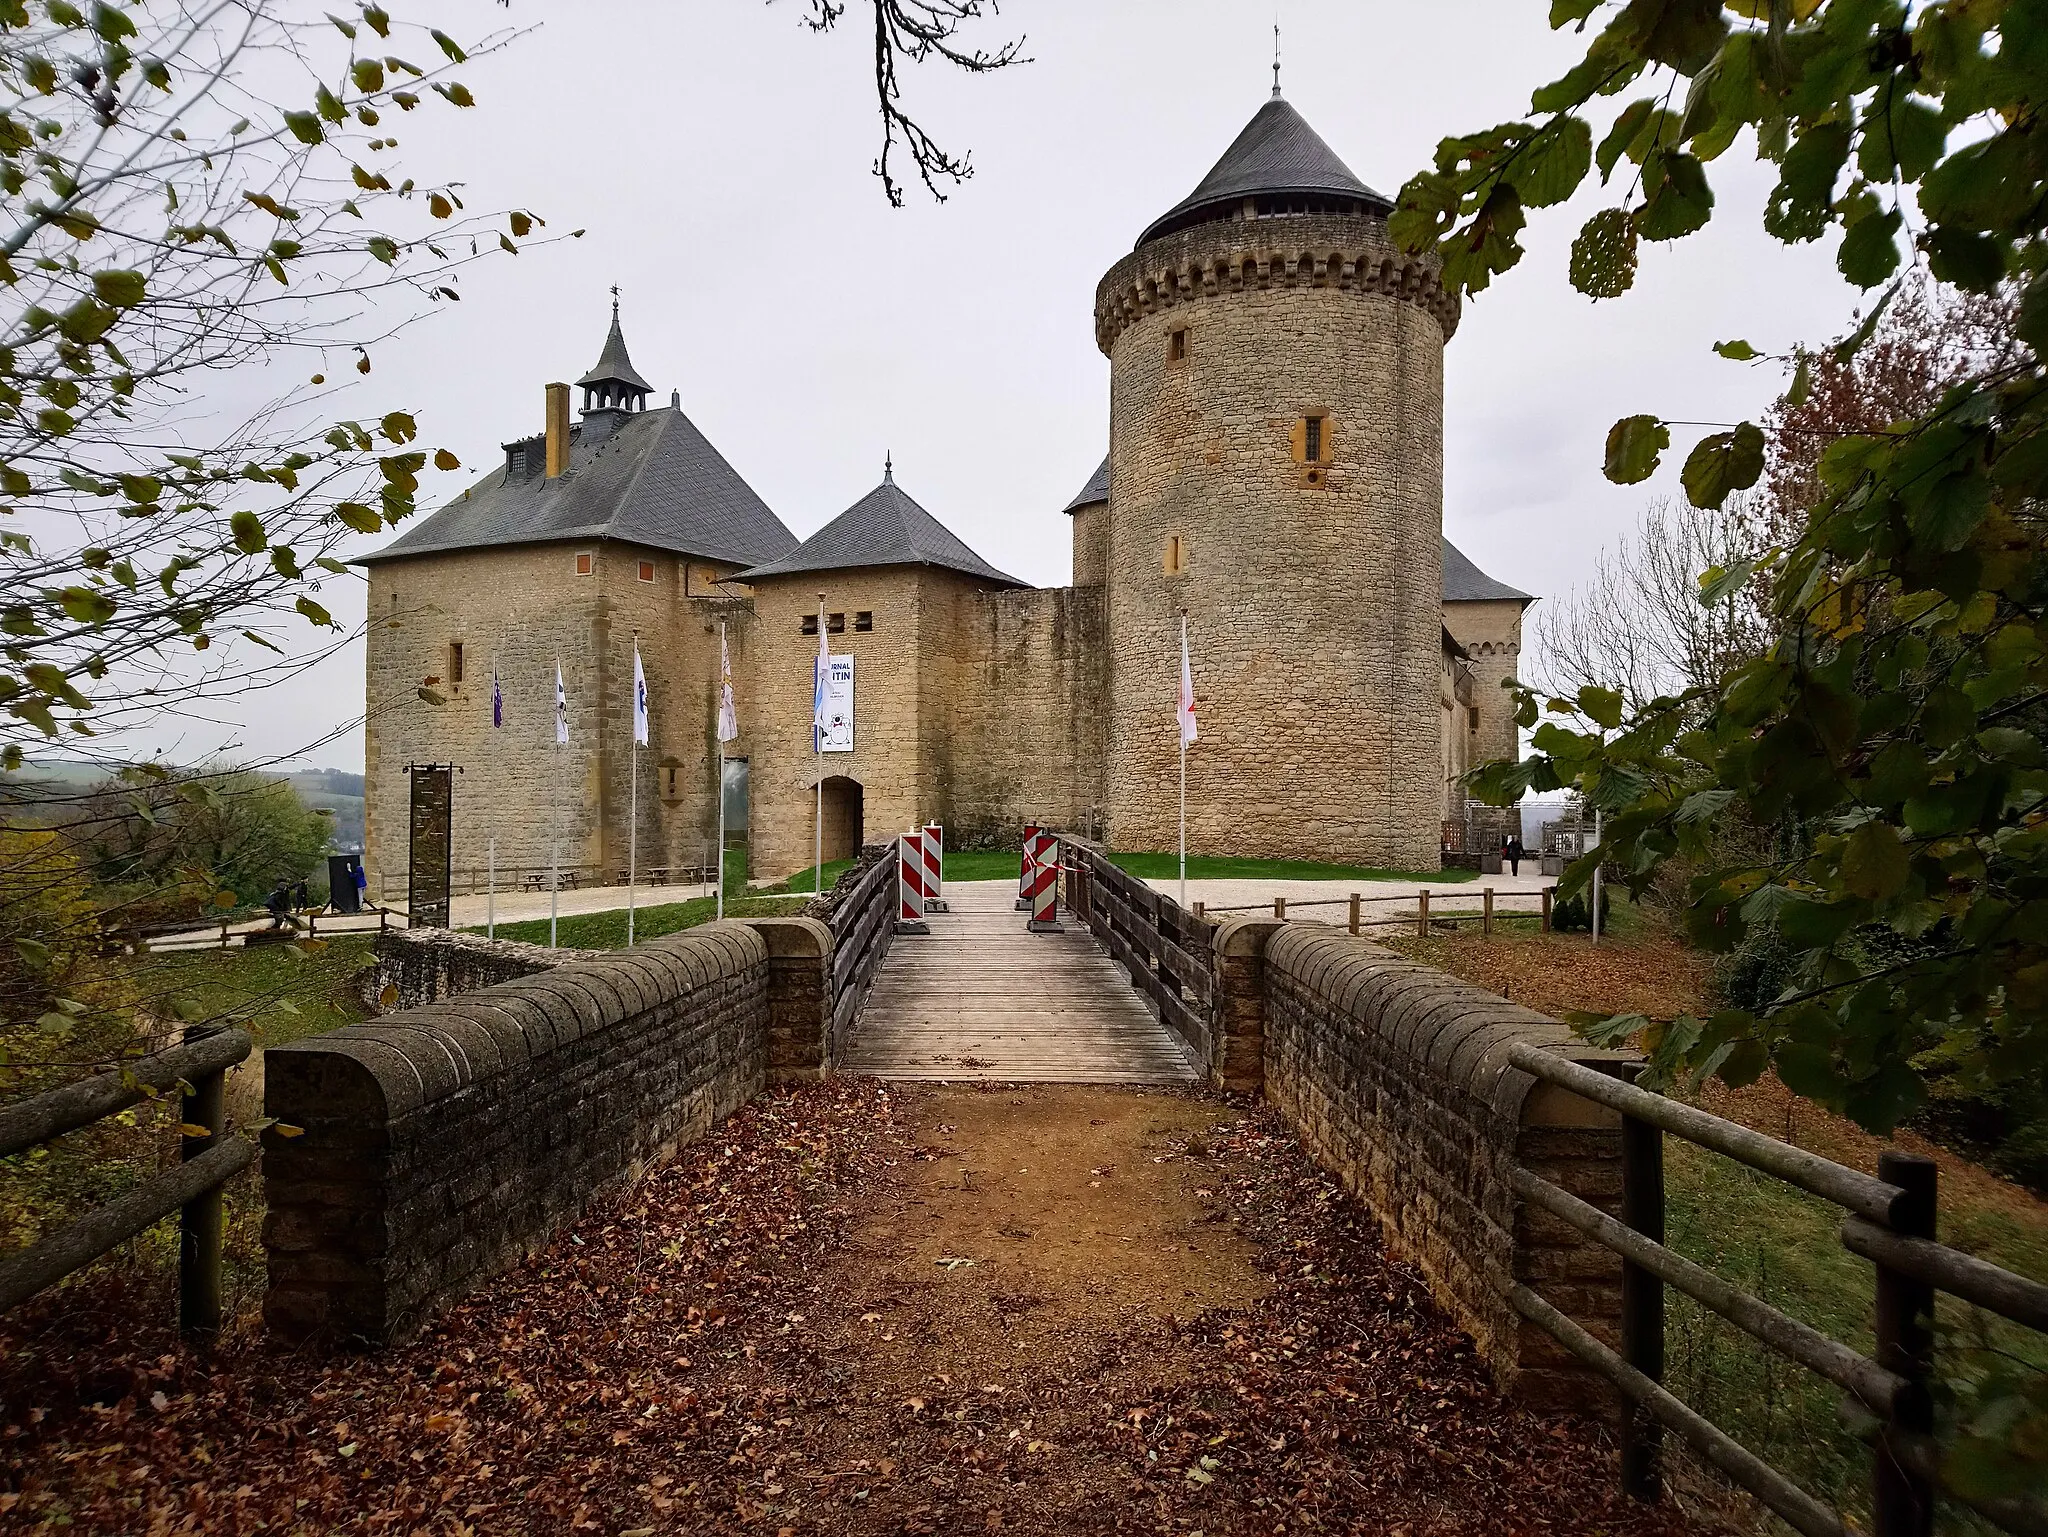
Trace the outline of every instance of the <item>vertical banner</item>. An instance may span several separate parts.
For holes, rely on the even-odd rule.
[[[410,765],[410,824],[408,882],[408,928],[449,928],[450,920],[452,861],[452,765]]]
[[[851,753],[855,744],[855,683],[854,656],[833,654],[827,658],[823,671],[818,715],[819,751],[823,753]]]

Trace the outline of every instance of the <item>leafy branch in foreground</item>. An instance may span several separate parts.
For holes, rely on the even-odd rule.
[[[276,624],[289,619],[332,628],[318,593],[349,533],[378,531],[410,514],[426,467],[456,468],[455,456],[419,447],[415,420],[402,410],[371,420],[320,420],[323,388],[371,371],[371,347],[427,304],[458,299],[457,271],[483,254],[515,252],[541,221],[523,210],[488,218],[467,213],[458,184],[419,185],[398,171],[396,124],[425,107],[469,108],[474,97],[451,72],[469,54],[444,32],[398,27],[380,4],[361,3],[354,18],[300,17],[286,0],[128,0],[84,6],[0,0],[0,282],[14,298],[0,330],[0,764],[18,765],[24,743],[69,729],[83,735],[140,702],[183,701],[249,681],[249,671],[194,659],[223,639],[281,651]],[[283,391],[258,370],[304,369]]]

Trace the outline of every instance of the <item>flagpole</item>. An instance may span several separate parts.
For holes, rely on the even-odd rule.
[[[487,939],[495,939],[495,835],[488,842]]]
[[[1184,911],[1187,906],[1186,877],[1186,752],[1187,740],[1185,722],[1177,719],[1177,734],[1179,745],[1179,902]],[[1181,649],[1184,666],[1187,653],[1187,612],[1183,608],[1181,616]]]
[[[715,793],[717,800],[717,825],[718,829],[715,918],[723,919],[723,894],[726,851],[723,769],[725,758],[723,709],[724,703],[724,691],[727,685],[726,668],[726,621],[720,620],[721,661],[720,696],[720,722],[716,733],[719,737],[718,764]]]
[[[640,731],[641,692],[642,686],[640,663],[637,650],[637,631],[634,631],[633,642],[635,680],[634,717],[632,731],[632,747],[630,756],[629,821],[628,920],[626,942],[628,948],[633,947],[635,935],[635,890],[637,863],[637,761]]]
[[[555,776],[551,788],[551,858],[549,879],[550,901],[549,948],[557,948],[559,875],[560,762],[560,753],[564,743],[566,720],[566,702],[558,656],[556,662],[555,721]]]
[[[814,818],[814,892],[817,897],[822,895],[822,733],[816,718],[818,710],[814,709],[813,735],[814,739],[814,764],[816,768],[816,804]],[[823,690],[826,686],[825,672],[827,655],[825,594],[821,592],[818,618],[820,642],[819,660],[814,664],[819,670],[814,690],[821,706]]]

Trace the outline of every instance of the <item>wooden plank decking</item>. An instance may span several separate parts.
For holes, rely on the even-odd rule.
[[[929,915],[930,936],[899,936],[890,948],[839,1064],[843,1070],[900,1079],[1120,1083],[1193,1082],[1198,1074],[1175,1037],[1154,1018],[1121,972],[1079,921],[1063,916],[1065,934],[1029,934],[1025,914],[1014,910],[1015,885],[1007,882],[948,883],[944,892],[952,911]]]

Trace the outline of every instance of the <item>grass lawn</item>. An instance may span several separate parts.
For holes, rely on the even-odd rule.
[[[346,987],[351,977],[369,963],[374,935],[346,935],[302,944],[156,954],[135,958],[130,970],[140,995],[166,1014],[178,1000],[199,1004],[207,1017],[224,1017],[249,1029],[259,1048],[281,1044],[361,1020],[365,1011]]]
[[[1187,863],[1187,878],[1216,880],[1357,881],[1401,880],[1441,885],[1457,884],[1477,879],[1477,872],[1456,869],[1421,872],[1285,860],[1229,856],[1189,856]],[[1180,871],[1177,852],[1113,852],[1109,857],[1119,867],[1144,880],[1176,879]]]
[[[627,913],[623,909],[562,916],[558,921],[558,943],[564,947],[587,949],[618,949],[626,944]],[[634,938],[642,941],[681,931],[712,920],[716,913],[716,898],[706,897],[637,908],[634,917]],[[754,899],[728,900],[728,917],[784,916],[800,912],[809,896],[796,896],[764,900]],[[546,945],[549,937],[548,919],[497,924],[497,938]],[[466,932],[481,933],[479,927]]]

